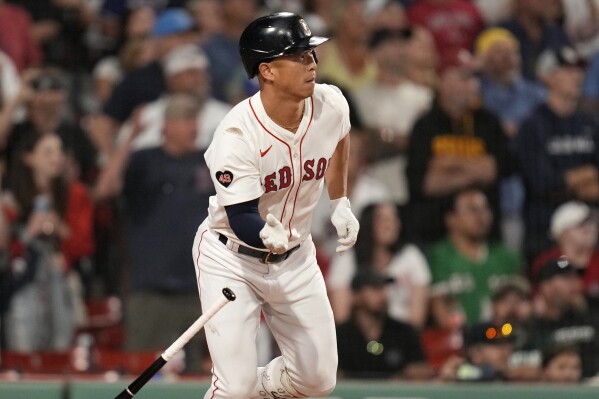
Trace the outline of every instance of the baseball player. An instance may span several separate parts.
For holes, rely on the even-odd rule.
[[[217,193],[210,199],[209,215],[197,231],[193,251],[202,307],[206,309],[220,297],[222,287],[230,287],[237,295],[237,301],[216,314],[205,329],[213,366],[212,384],[204,398],[266,398],[327,396],[335,387],[337,366],[336,338],[332,311],[328,300],[323,278],[315,259],[315,248],[310,235],[312,213],[321,195],[325,180],[331,202],[331,218],[339,237],[338,253],[354,246],[359,228],[346,195],[347,166],[349,149],[349,110],[347,102],[335,86],[315,84],[317,62],[314,48],[329,39],[313,36],[302,18],[289,12],[260,17],[248,25],[241,36],[239,46],[242,61],[249,77],[258,76],[261,91],[233,108],[220,124],[205,155]],[[262,312],[283,354],[262,368],[257,368],[256,336]]]

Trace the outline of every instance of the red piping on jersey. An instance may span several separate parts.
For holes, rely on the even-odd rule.
[[[311,125],[313,119],[314,109],[313,97],[310,97],[312,107],[311,112],[310,119],[307,127],[300,141],[300,169],[303,164],[302,149],[303,151],[303,141],[306,136],[309,129]],[[295,209],[296,207],[296,203],[300,187],[303,181],[302,175],[304,170],[300,170],[300,180],[296,192],[293,204],[293,209],[289,221],[288,226],[290,237],[291,235],[291,222],[293,218]]]
[[[196,263],[197,275],[198,275],[197,280],[197,284],[199,292],[200,298],[201,300],[201,294],[200,281],[199,283],[200,277],[199,261],[200,257],[200,247],[203,240],[203,237],[207,230],[204,230],[201,234],[201,236],[197,246],[198,254],[196,259]]]
[[[292,187],[295,181],[295,177],[291,147],[283,140],[278,137],[266,128],[264,124],[260,120],[257,115],[255,111],[250,98],[249,103],[250,107],[255,118],[263,129],[269,134],[277,140],[284,144],[288,149],[290,161],[292,168]],[[280,221],[282,223],[283,216],[285,212],[287,202],[291,193],[290,189],[285,200],[284,206],[281,214]]]
[[[215,378],[214,383],[213,382],[214,387],[212,392],[211,399],[214,399],[216,391],[220,388],[217,385],[219,378],[214,372],[214,368],[211,369],[213,370],[211,370]]]

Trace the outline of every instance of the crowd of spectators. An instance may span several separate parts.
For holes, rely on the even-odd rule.
[[[339,369],[341,378],[394,378],[410,380],[586,382],[599,374],[599,113],[599,0],[0,0],[0,350],[16,352],[69,351],[89,321],[89,302],[99,298],[117,298],[124,305],[120,351],[164,350],[200,313],[191,250],[195,230],[206,214],[213,188],[203,155],[220,120],[236,103],[258,91],[256,80],[247,80],[238,53],[238,39],[245,26],[257,16],[276,11],[293,11],[303,16],[313,32],[333,39],[317,49],[319,82],[338,85],[350,103],[352,143],[347,193],[362,227],[356,247],[342,256],[334,252],[336,236],[328,220],[327,197],[318,205],[312,232],[338,327]],[[209,372],[209,358],[200,336],[186,348],[185,373]],[[266,355],[278,350],[271,336],[261,334],[260,346]]]

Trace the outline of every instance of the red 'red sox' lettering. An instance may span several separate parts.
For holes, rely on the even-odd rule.
[[[312,159],[305,161],[303,169],[304,173],[302,180],[307,181],[312,180],[314,177],[318,180],[322,178],[326,172],[327,166],[327,159],[321,157],[316,164],[316,171],[314,171],[315,160]]]
[[[289,166],[285,166],[277,172],[274,172],[266,176],[264,181],[265,193],[268,193],[289,187],[292,183],[292,173]],[[327,159],[321,157],[317,162],[313,159],[305,161],[303,167],[303,174],[302,181],[308,181],[314,179],[318,180],[323,178],[327,168]],[[278,176],[278,185],[277,182],[277,174]]]

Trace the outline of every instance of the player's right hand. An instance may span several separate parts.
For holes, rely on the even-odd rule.
[[[269,213],[267,216],[265,225],[260,232],[260,237],[268,250],[273,253],[278,254],[285,253],[288,249],[289,243],[287,231],[277,218],[273,215]]]

